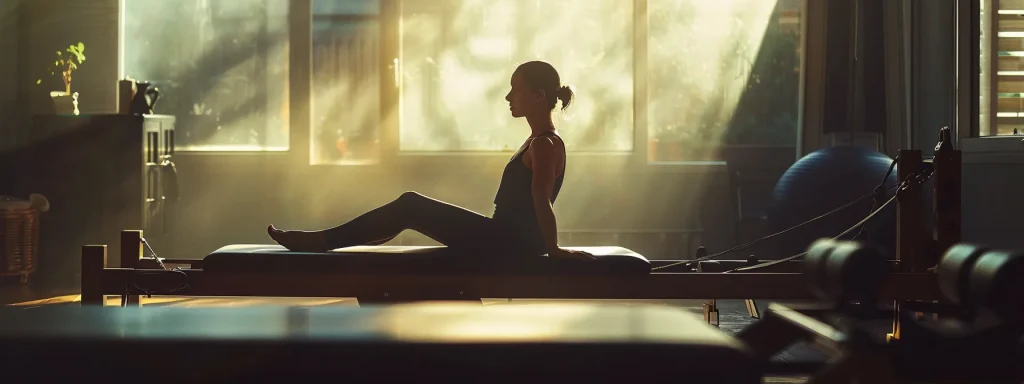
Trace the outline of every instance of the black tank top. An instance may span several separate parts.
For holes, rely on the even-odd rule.
[[[532,189],[533,172],[523,162],[523,157],[535,138],[546,136],[551,136],[561,141],[559,137],[552,132],[546,132],[534,138],[529,139],[510,160],[504,169],[497,193],[494,201],[495,207],[493,218],[506,228],[525,236],[521,239],[531,244],[524,244],[532,247],[544,247],[543,241],[533,204]],[[566,161],[563,161],[563,168],[555,181],[551,197],[551,203],[554,204],[563,183]]]

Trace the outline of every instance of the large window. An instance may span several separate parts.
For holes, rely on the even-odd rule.
[[[1018,0],[985,1],[981,2],[980,85],[980,109],[981,113],[979,128],[981,136],[1024,134],[1024,1]]]
[[[162,92],[155,108],[155,113],[176,115],[177,143],[179,150],[254,151],[272,151],[287,150],[289,146],[288,101],[288,33],[287,20],[288,0],[122,0],[123,76],[153,83]]]
[[[572,152],[609,153],[647,153],[650,161],[716,160],[722,147],[795,146],[797,141],[801,66],[801,0],[312,0],[312,30],[288,25],[288,0],[125,0],[124,5],[124,75],[156,83],[163,93],[156,112],[177,115],[184,150],[287,150],[289,133],[288,41],[300,34],[312,33],[311,124],[292,135],[310,139],[309,159],[312,164],[361,164],[398,154],[513,151],[527,135],[526,121],[510,118],[505,98],[512,72],[519,63],[537,59],[551,62],[577,93],[572,107],[555,118]]]
[[[620,0],[570,0],[548,1],[496,0],[449,0],[445,1],[405,1],[402,6],[400,39],[401,87],[400,149],[404,151],[488,151],[517,149],[529,131],[525,121],[511,119],[505,98],[510,86],[510,75],[519,63],[538,59],[550,62],[560,73],[563,83],[575,86],[578,98],[564,114],[557,117],[556,125],[563,131],[568,149],[578,151],[630,151],[633,147],[633,2]]]
[[[795,146],[797,140],[800,73],[800,43],[802,0],[743,0],[721,1],[695,0],[648,0],[648,117],[649,159],[657,161],[714,160],[723,146]]]

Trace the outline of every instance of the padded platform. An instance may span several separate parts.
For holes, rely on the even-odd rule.
[[[649,274],[652,266],[645,257],[626,248],[609,246],[595,247],[569,247],[565,248],[586,251],[596,256],[597,260],[587,262],[573,260],[555,259],[544,256],[529,256],[510,254],[500,251],[462,251],[442,246],[364,246],[344,248],[325,253],[291,252],[278,245],[227,245],[205,256],[202,267],[204,271],[217,272],[274,273],[362,273],[385,274],[582,274]]]
[[[127,308],[60,306],[26,310],[0,307],[0,366],[11,381],[47,382],[62,379],[114,382],[247,382],[281,378],[296,382],[347,379],[352,382],[517,382],[649,383],[653,382],[760,383],[761,362],[739,340],[703,322],[698,315],[659,305],[619,305],[575,303],[487,306],[431,303],[362,308],[330,307],[289,307],[207,308],[159,307]]]

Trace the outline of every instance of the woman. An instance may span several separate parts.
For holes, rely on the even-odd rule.
[[[558,245],[556,222],[553,206],[562,185],[566,163],[565,147],[552,121],[552,112],[560,99],[563,110],[569,106],[574,95],[570,88],[561,85],[559,74],[550,64],[540,61],[532,61],[520,65],[511,76],[511,88],[506,97],[513,118],[525,117],[531,129],[530,136],[505,167],[496,197],[493,218],[412,192],[406,192],[395,200],[336,227],[318,231],[300,231],[280,230],[271,225],[267,232],[276,242],[293,251],[320,252],[352,246],[384,244],[406,229],[415,230],[449,247],[485,251],[505,250],[518,254],[547,255],[551,257],[590,260],[593,256],[585,252],[564,249]]]

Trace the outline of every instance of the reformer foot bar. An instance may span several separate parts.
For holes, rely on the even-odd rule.
[[[690,268],[656,268],[679,261],[650,260],[628,249],[617,247],[577,247],[597,255],[597,261],[586,263],[536,258],[529,262],[508,261],[516,258],[492,258],[487,255],[458,255],[449,250],[440,264],[434,262],[437,253],[445,253],[444,247],[403,247],[373,246],[320,254],[289,253],[276,246],[231,245],[220,249],[199,260],[143,258],[142,231],[122,231],[120,269],[106,266],[106,246],[89,244],[82,249],[82,305],[103,305],[105,295],[121,295],[126,305],[138,305],[138,295],[302,297],[355,297],[363,304],[439,300],[478,300],[484,298],[530,299],[652,299],[731,299],[812,300],[806,275],[785,263],[754,272],[730,273],[696,273]],[[910,184],[898,199],[897,252],[893,270],[885,277],[878,299],[896,301],[943,301],[935,274],[926,268],[933,266],[947,245],[959,242],[959,152],[940,146],[932,165],[936,179],[935,200],[944,203],[936,206],[936,238],[929,239],[922,221],[923,197],[921,183]],[[901,182],[917,176],[928,164],[922,160],[920,150],[900,150],[897,173]],[[191,265],[186,268],[166,269],[164,265]],[[473,264],[471,260],[486,260],[489,265]],[[893,331],[898,338],[898,323]]]

